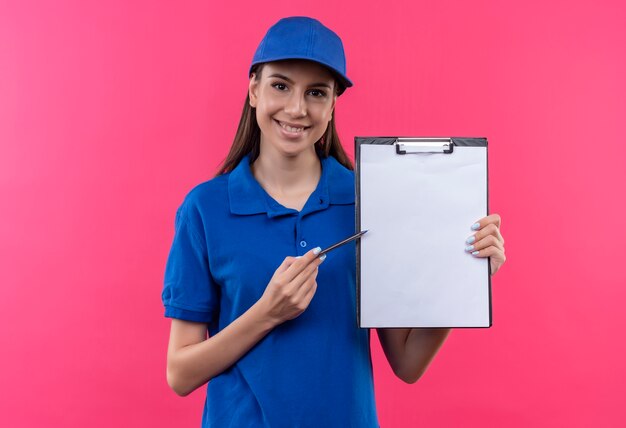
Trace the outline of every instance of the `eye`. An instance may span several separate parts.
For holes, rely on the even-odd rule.
[[[315,97],[320,97],[318,98],[324,97],[326,96],[326,92],[322,90],[316,89],[314,89],[310,91],[311,95],[312,95]]]
[[[279,90],[279,91],[283,91],[287,89],[287,87],[284,83],[280,82],[275,82],[277,83],[273,83],[271,86]]]

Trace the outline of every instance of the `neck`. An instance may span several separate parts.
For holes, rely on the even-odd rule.
[[[321,175],[321,164],[315,151],[314,147],[295,156],[288,157],[274,151],[264,149],[264,145],[262,143],[259,155],[251,167],[252,173],[257,180],[266,190],[270,189],[274,192],[285,194],[296,193],[303,191],[307,191],[312,192],[316,187]]]

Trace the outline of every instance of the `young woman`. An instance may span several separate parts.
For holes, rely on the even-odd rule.
[[[346,77],[344,52],[340,38],[317,20],[304,17],[284,18],[270,28],[258,48],[251,65],[248,94],[235,140],[218,176],[191,189],[177,211],[175,235],[167,263],[162,297],[166,316],[173,319],[167,357],[167,382],[182,397],[209,381],[202,425],[208,427],[377,427],[368,330],[356,326],[355,243],[343,246],[326,256],[317,257],[320,249],[355,233],[354,178],[351,163],[342,148],[335,129],[334,108],[339,95],[353,83]],[[378,329],[378,334],[388,361],[398,377],[411,384],[421,376],[449,333],[449,329]],[[499,215],[494,214],[477,221],[472,238],[459,237],[459,245],[467,246],[468,257],[490,257],[492,274],[505,262]]]

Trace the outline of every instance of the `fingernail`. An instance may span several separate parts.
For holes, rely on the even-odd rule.
[[[469,237],[466,241],[467,244],[472,244],[475,240],[475,236],[470,236],[472,237]]]
[[[474,257],[475,256],[479,254],[479,251],[475,251],[471,253]]]
[[[313,251],[314,254],[316,255],[320,253],[321,252],[321,248],[320,247],[316,247]]]
[[[475,248],[474,247],[473,245],[470,245],[465,247],[465,251],[471,251]]]
[[[294,258],[298,259],[296,258],[301,258],[301,256],[297,256]]]
[[[326,258],[326,256],[328,255],[324,254],[318,258],[323,262]]]
[[[476,230],[478,230],[480,228],[480,224],[478,223],[474,223],[471,227],[471,229]]]

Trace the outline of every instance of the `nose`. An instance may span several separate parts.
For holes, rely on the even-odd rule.
[[[306,102],[304,99],[304,94],[299,91],[293,90],[288,99],[284,109],[286,113],[295,118],[299,117],[303,117],[307,115],[306,106]]]

